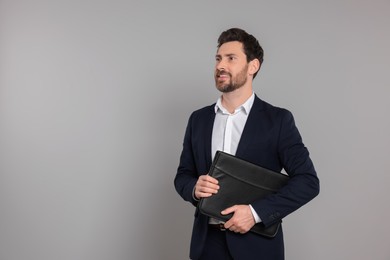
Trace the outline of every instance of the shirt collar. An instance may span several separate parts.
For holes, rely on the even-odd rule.
[[[248,115],[254,102],[255,95],[252,91],[252,95],[240,106],[235,110],[234,114],[241,110],[243,110],[246,115]],[[225,114],[230,114],[222,105],[222,97],[223,96],[219,97],[214,108],[216,114],[218,111],[218,110]]]

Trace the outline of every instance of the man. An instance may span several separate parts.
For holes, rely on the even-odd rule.
[[[271,170],[280,171],[284,168],[290,177],[288,184],[276,193],[258,201],[254,201],[249,205],[236,205],[224,210],[222,214],[234,213],[230,220],[223,224],[202,214],[196,208],[190,251],[190,259],[244,259],[283,260],[284,256],[283,232],[281,227],[274,238],[267,238],[248,231],[257,223],[261,222],[267,227],[277,222],[309,201],[319,193],[319,181],[308,151],[303,143],[291,113],[284,109],[275,107],[259,99],[253,92],[252,83],[263,62],[263,50],[255,38],[241,29],[233,28],[222,33],[219,38],[215,69],[215,85],[222,95],[216,103],[193,112],[189,120],[185,135],[180,162],[175,180],[175,188],[182,198],[196,206],[199,200],[216,194],[220,188],[217,180],[207,175],[216,151],[221,150]]]

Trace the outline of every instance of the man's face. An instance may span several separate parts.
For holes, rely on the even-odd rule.
[[[241,42],[234,41],[222,44],[218,50],[216,56],[215,75],[215,81],[217,89],[222,92],[225,93],[231,92],[244,86],[247,81],[248,71],[248,65],[245,54],[243,50],[243,46]]]

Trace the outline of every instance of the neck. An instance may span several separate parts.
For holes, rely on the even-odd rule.
[[[234,91],[227,93],[223,93],[222,96],[222,103],[223,107],[227,109],[230,113],[234,113],[235,109],[236,109],[248,100],[251,95],[252,95],[253,91],[252,87],[244,87],[237,89]]]

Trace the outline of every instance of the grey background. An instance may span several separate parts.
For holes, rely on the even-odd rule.
[[[291,110],[318,171],[322,189],[319,197],[284,220],[285,239],[287,260],[332,259],[390,259],[389,146],[390,119],[389,113],[390,1],[159,1],[57,0],[0,0],[0,260],[20,260],[187,259],[194,207],[181,200],[174,190],[173,183],[187,120],[192,111],[215,101],[219,97],[213,82],[213,70],[217,36],[229,27],[242,27],[257,37],[265,50],[265,62],[255,82],[255,91],[264,100]]]

